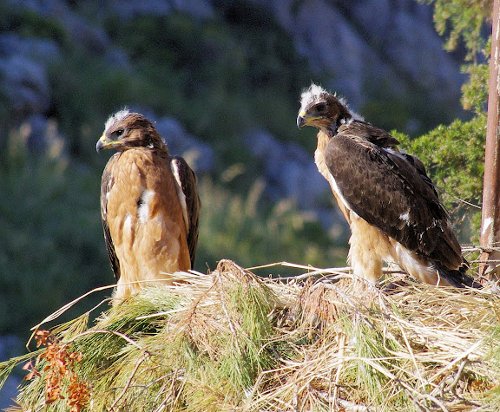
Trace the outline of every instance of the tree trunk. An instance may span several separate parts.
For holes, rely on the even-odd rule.
[[[490,75],[489,82],[488,116],[487,123],[487,131],[485,151],[485,166],[483,188],[482,221],[480,243],[482,250],[479,274],[498,279],[500,270],[499,264],[500,260],[500,167],[500,129],[499,116],[500,88],[499,75],[500,53],[500,0],[494,0],[492,26],[492,45],[489,71]]]

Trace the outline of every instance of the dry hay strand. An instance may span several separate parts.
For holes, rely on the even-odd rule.
[[[286,363],[276,374],[280,384],[262,393],[259,400],[263,409],[284,410],[451,410],[474,409],[497,410],[499,406],[498,390],[499,370],[499,297],[489,291],[464,291],[448,288],[440,288],[419,284],[410,284],[389,295],[369,285],[359,292],[360,279],[349,286],[319,282],[303,289],[300,300],[304,317],[296,328],[305,328],[303,335],[312,340],[300,348],[302,356]],[[290,403],[281,403],[286,398]]]
[[[313,270],[295,279],[263,279],[227,260],[222,260],[214,272],[208,274],[182,273],[178,285],[147,287],[143,292],[120,305],[107,310],[89,328],[88,312],[71,322],[50,329],[53,342],[74,358],[66,367],[83,394],[81,400],[72,390],[68,376],[61,376],[56,394],[61,396],[47,404],[47,377],[54,366],[45,355],[47,348],[0,364],[0,380],[8,375],[16,364],[32,358],[31,379],[23,385],[17,400],[21,410],[164,411],[295,411],[348,410],[352,411],[471,410],[500,410],[499,300],[493,289],[461,290],[411,283],[385,291],[352,276],[344,269]]]

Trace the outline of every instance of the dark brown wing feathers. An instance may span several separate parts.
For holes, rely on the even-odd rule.
[[[376,127],[366,122],[357,120],[340,126],[337,133],[340,134],[345,133],[357,136],[370,142],[380,147],[396,149],[399,141],[396,139],[386,131]]]
[[[100,199],[101,209],[101,219],[106,247],[108,255],[116,281],[120,280],[120,264],[116,254],[106,217],[107,209],[107,195],[114,183],[114,180],[110,173],[112,165],[116,160],[118,155],[118,153],[110,158],[106,167],[103,172],[101,183],[101,195]]]
[[[176,164],[181,184],[181,189],[185,196],[186,200],[187,211],[189,227],[187,237],[187,241],[190,255],[191,265],[193,268],[195,260],[195,255],[199,231],[199,215],[201,203],[197,190],[196,175],[183,158],[178,156],[171,157],[171,162]]]
[[[395,142],[381,135],[380,130],[366,123],[356,121],[339,129],[338,134],[333,136],[325,152],[326,163],[346,201],[355,213],[399,242],[408,249],[442,264],[445,268],[456,269],[462,264],[461,250],[457,240],[449,225],[446,212],[440,203],[437,194],[420,161],[384,147],[394,148]]]

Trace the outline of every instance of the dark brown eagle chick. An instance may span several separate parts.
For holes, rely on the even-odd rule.
[[[96,144],[96,150],[113,149],[118,150],[109,160],[103,172],[101,187],[101,216],[107,250],[117,282],[114,302],[118,302],[138,292],[142,287],[162,283],[173,283],[176,271],[189,271],[193,266],[198,235],[198,223],[200,204],[194,173],[183,158],[170,156],[167,147],[151,122],[141,114],[121,110],[107,120],[103,134]]]
[[[398,141],[385,131],[364,121],[349,109],[345,101],[313,84],[302,93],[300,110],[297,120],[298,127],[311,126],[319,129],[315,161],[320,172],[329,183],[336,200],[351,229],[349,258],[355,275],[374,281],[381,279],[383,262],[394,262],[414,277],[424,282],[437,285],[472,286],[474,281],[465,274],[466,265],[461,253],[461,249],[452,229],[446,212],[439,200],[436,189],[427,175],[422,161],[397,149]]]

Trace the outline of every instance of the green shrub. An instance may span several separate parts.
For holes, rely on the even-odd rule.
[[[26,9],[23,10],[20,6],[13,7],[3,2],[0,6],[0,32],[16,32],[23,36],[32,37],[39,37],[52,39],[62,44],[68,41],[68,36],[61,24],[56,19],[41,15],[33,11]]]
[[[460,229],[462,242],[477,241],[480,222],[480,208],[482,192],[482,183],[484,168],[484,137],[486,133],[486,115],[479,115],[468,122],[457,120],[447,126],[442,125],[424,135],[412,140],[405,135],[394,132],[395,137],[400,140],[402,148],[420,158],[426,166],[428,173],[440,192],[441,199],[447,208],[456,227]]]
[[[113,281],[105,253],[100,225],[99,200],[99,175],[75,163],[63,159],[37,158],[31,157],[18,145],[11,144],[8,151],[3,152],[0,157],[0,190],[2,197],[0,204],[0,266],[0,334],[13,332],[25,334],[33,324],[58,307],[98,285],[109,284]]]
[[[298,211],[291,201],[283,200],[270,207],[263,206],[261,198],[263,187],[262,181],[257,181],[245,196],[235,195],[205,178],[200,184],[202,204],[199,249],[197,256],[197,267],[202,269],[205,265],[212,269],[220,258],[231,258],[248,267],[275,262],[286,261],[323,267],[329,267],[345,264],[346,250],[333,243],[317,221],[307,213]]]

